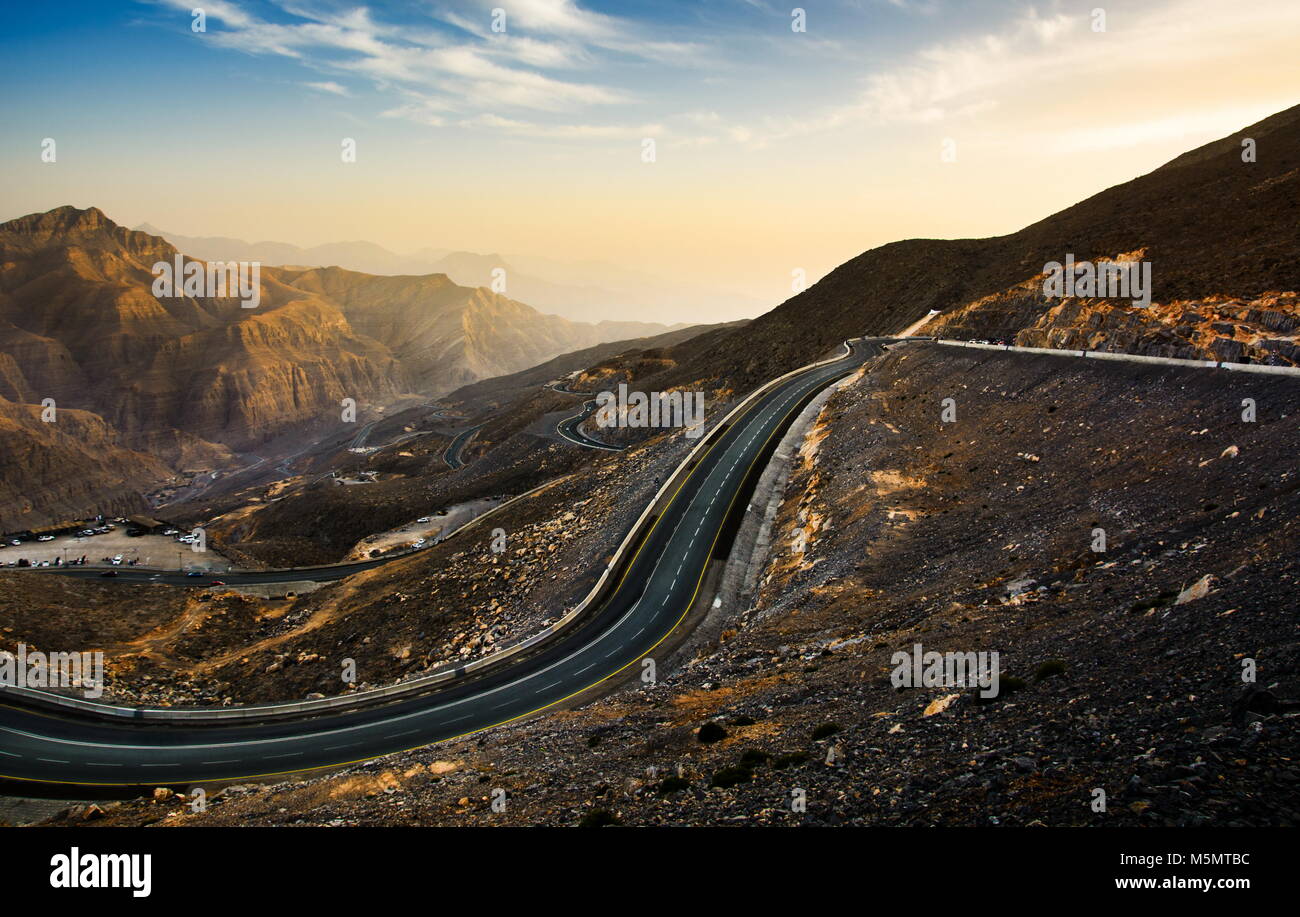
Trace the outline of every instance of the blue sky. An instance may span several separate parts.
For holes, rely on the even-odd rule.
[[[807,31],[791,31],[793,5],[758,0],[604,3],[563,0],[367,3],[320,0],[144,0],[137,2],[56,2],[6,9],[3,45],[2,219],[67,203],[98,206],[127,226],[146,221],[183,234],[278,239],[304,245],[360,237],[401,251],[430,246],[616,262],[779,302],[796,267],[813,279],[868,247],[903,237],[985,235],[1008,232],[1299,100],[1294,52],[1300,33],[1300,4],[1286,0],[1231,5],[1214,0],[1151,0],[1105,3],[1106,29],[1093,28],[1098,1],[841,0],[805,3]],[[57,164],[39,160],[42,139],[58,141]],[[356,140],[357,162],[340,163],[342,139]],[[206,12],[206,32],[191,30],[194,7]],[[505,9],[505,33],[492,31],[494,8]],[[655,162],[641,156],[646,138],[656,141]]]

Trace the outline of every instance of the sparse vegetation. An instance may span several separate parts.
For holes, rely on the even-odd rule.
[[[734,764],[714,772],[711,782],[712,787],[726,788],[753,781],[753,769],[743,764]]]
[[[620,820],[612,813],[608,809],[594,809],[585,814],[579,822],[579,827],[599,827],[616,826],[621,824]]]
[[[820,725],[815,728],[812,733],[812,738],[814,741],[824,739],[839,732],[841,728],[839,725],[833,722],[828,722]]]
[[[687,789],[690,785],[690,782],[684,778],[676,775],[672,775],[659,782],[657,789],[658,793],[662,795],[667,795]]]
[[[1067,665],[1063,660],[1057,659],[1049,659],[1040,664],[1035,671],[1032,679],[1037,682],[1053,677],[1065,674],[1067,670]]]
[[[697,740],[703,744],[709,744],[717,742],[727,737],[728,733],[726,729],[714,721],[710,721],[703,724],[699,729],[697,733]]]

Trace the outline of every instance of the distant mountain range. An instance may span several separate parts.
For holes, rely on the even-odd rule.
[[[100,488],[110,501],[133,459],[122,450],[146,453],[154,459],[137,463],[141,487],[155,481],[169,469],[217,467],[277,439],[302,436],[340,425],[343,399],[353,399],[361,411],[413,394],[434,398],[480,378],[511,373],[602,342],[650,336],[669,330],[660,324],[633,322],[581,323],[550,315],[485,289],[457,285],[445,275],[379,276],[337,268],[261,268],[259,305],[251,310],[232,297],[154,295],[154,264],[176,262],[178,250],[159,236],[120,227],[97,209],[61,208],[0,223],[0,418],[3,428],[0,479],[22,484],[7,503],[0,494],[0,530],[12,528],[15,518],[39,518],[71,502],[59,496],[75,478],[77,488]],[[57,413],[53,425],[32,420],[44,399],[53,399]]]
[[[670,282],[654,276],[600,262],[565,262],[549,259],[427,248],[403,256],[367,241],[338,242],[306,248],[272,240],[252,243],[236,238],[183,236],[144,223],[135,229],[164,239],[189,256],[203,260],[245,260],[280,266],[342,267],[349,270],[380,275],[419,275],[439,273],[464,286],[491,287],[497,267],[505,270],[506,294],[535,308],[576,321],[596,322],[615,316],[622,318],[640,316],[657,321],[699,317],[703,321],[728,321],[752,317],[767,308],[766,303],[737,293]]]

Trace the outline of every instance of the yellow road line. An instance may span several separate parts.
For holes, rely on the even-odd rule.
[[[493,724],[478,727],[457,735],[425,742],[406,748],[346,761],[297,769],[234,777],[213,778],[212,782],[226,783],[243,780],[251,780],[344,767],[363,762],[407,753],[438,744],[455,741],[480,732],[497,728],[531,717],[592,689],[615,677],[647,656],[675,631],[694,605],[709,565],[707,557],[692,596],[677,620],[651,647],[615,671],[588,685],[550,703]],[[10,777],[0,773],[0,778],[20,781],[77,786],[144,786],[137,782],[95,782],[48,780],[28,777]],[[747,477],[773,437],[800,404],[796,403],[769,435],[746,469]],[[717,445],[725,438],[725,433],[705,453],[675,491],[665,508],[671,506],[682,489]],[[661,513],[628,565],[628,570],[665,514]],[[722,518],[724,522],[731,513],[740,494],[738,487]],[[732,424],[732,430],[761,403],[760,399]],[[198,784],[205,781],[168,779],[166,784]],[[723,528],[720,524],[711,545],[708,557],[711,557]],[[615,590],[616,594],[627,575],[627,570]]]

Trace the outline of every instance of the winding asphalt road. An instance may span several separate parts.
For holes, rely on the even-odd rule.
[[[162,571],[150,568],[108,567],[115,574],[111,581],[121,583],[147,583],[194,587],[205,587],[215,580],[233,586],[242,585],[313,581],[323,582],[335,580],[388,563],[398,558],[407,556],[410,552],[401,552],[370,560],[324,566],[272,571],[237,572],[208,572],[199,577],[188,577],[181,573]],[[107,569],[103,567],[62,566],[43,568],[13,568],[13,572],[23,572],[32,575],[55,575],[98,580]]]
[[[469,428],[456,435],[445,451],[443,456],[446,463],[451,469],[459,469],[467,463],[460,457],[463,449],[484,424],[479,425]]]
[[[305,719],[281,719],[230,725],[163,725],[25,709],[9,694],[0,705],[0,776],[21,780],[71,784],[171,785],[247,779],[360,761],[468,734],[542,712],[626,670],[654,651],[684,619],[699,592],[710,560],[724,558],[748,497],[775,444],[803,405],[828,384],[850,373],[881,348],[879,341],[854,341],[846,357],[786,378],[724,425],[683,480],[645,536],[604,601],[535,652],[419,697]]]
[[[584,403],[582,411],[576,415],[565,419],[557,424],[556,431],[567,440],[583,447],[607,451],[622,451],[626,447],[613,445],[599,441],[585,434],[580,428],[581,424],[598,410],[598,401],[590,400]]]

